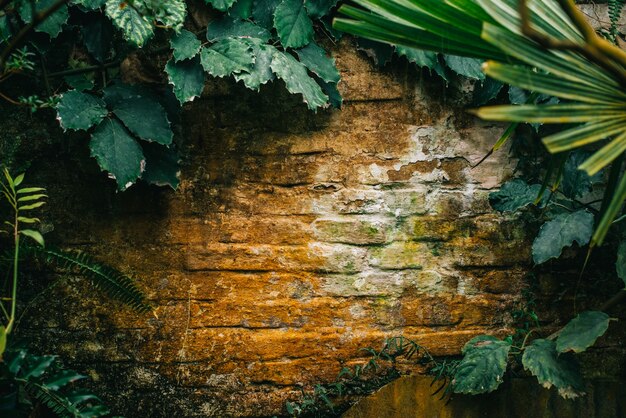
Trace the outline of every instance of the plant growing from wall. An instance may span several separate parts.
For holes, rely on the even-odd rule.
[[[487,61],[483,66],[484,72],[493,79],[535,93],[515,105],[484,107],[474,112],[481,118],[513,123],[495,147],[499,147],[519,123],[559,124],[562,128],[542,139],[549,153],[558,154],[546,171],[543,183],[531,185],[520,179],[511,181],[490,196],[491,204],[498,211],[514,211],[532,204],[542,208],[546,220],[533,244],[532,255],[536,265],[560,256],[563,249],[576,243],[580,246],[590,244],[590,250],[604,242],[611,224],[616,222],[626,198],[626,176],[621,173],[626,140],[626,92],[626,52],[597,35],[571,0],[521,1],[509,0],[449,0],[442,2],[415,0],[411,2],[356,0],[356,6],[342,6],[339,12],[348,17],[334,20],[337,29],[375,40],[423,50],[426,57],[439,52]],[[457,393],[485,393],[496,389],[501,383],[511,355],[521,356],[522,365],[546,387],[555,386],[563,397],[574,398],[582,393],[582,382],[575,362],[570,354],[584,351],[607,331],[611,318],[602,311],[584,311],[555,334],[529,342],[530,330],[520,345],[514,346],[512,336],[503,340],[490,336],[477,336],[463,347],[463,358],[455,369],[450,389]],[[606,167],[610,171],[602,205],[598,208],[581,197],[590,189],[599,172]],[[612,1],[610,7],[613,33],[622,2]],[[616,297],[601,308],[607,311],[625,295],[622,290]],[[602,146],[590,152],[581,151],[590,144]],[[623,276],[622,255],[618,260],[618,275]]]

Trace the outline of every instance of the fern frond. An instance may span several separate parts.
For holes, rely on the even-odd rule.
[[[55,264],[62,269],[75,272],[89,279],[97,289],[104,291],[111,297],[124,303],[139,312],[143,313],[148,312],[152,309],[146,300],[146,296],[137,286],[133,279],[116,270],[97,261],[90,256],[84,253],[76,251],[66,251],[54,248],[46,247],[46,248],[29,246],[27,250],[31,252],[36,256],[42,257],[46,262]]]
[[[626,0],[608,0],[608,12],[610,19],[611,25],[610,32],[613,36],[617,36],[617,25],[619,21],[621,14],[622,9],[626,1]]]
[[[67,399],[55,391],[48,388],[38,382],[30,381],[26,381],[24,384],[24,388],[28,394],[39,402],[47,407],[60,418],[81,418],[81,411]]]

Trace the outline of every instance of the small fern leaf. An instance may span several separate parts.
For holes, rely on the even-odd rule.
[[[76,418],[81,417],[80,411],[65,398],[53,390],[46,387],[35,381],[27,381],[24,385],[25,391],[33,398],[48,408],[60,418]]]
[[[90,280],[96,288],[108,294],[109,296],[122,302],[139,312],[145,313],[151,310],[151,306],[147,303],[145,295],[137,286],[133,279],[114,269],[101,263],[84,253],[72,251],[65,251],[54,248],[41,248],[29,247],[28,249],[36,255],[43,257],[47,262],[55,264],[62,269],[73,271],[82,275]]]
[[[152,37],[153,33],[153,26],[149,19],[144,16],[134,7],[129,2],[122,0],[107,0],[106,5],[106,13],[116,26],[122,30],[125,38],[139,47],[142,47],[146,41]]]

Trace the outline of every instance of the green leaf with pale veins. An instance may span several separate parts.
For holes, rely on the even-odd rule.
[[[313,38],[314,32],[312,22],[308,15],[304,4],[304,0],[284,0],[277,6],[274,18],[274,26],[277,31],[278,35],[283,46],[291,48],[299,48],[308,44]]]
[[[585,210],[581,210],[571,213],[563,213],[558,215],[553,219],[545,223],[541,228],[538,235],[535,239],[532,246],[532,254],[535,265],[543,263],[552,258],[558,258],[564,247],[571,246],[575,241],[580,246],[586,245],[589,241],[593,232],[594,216]]]
[[[116,180],[119,190],[124,190],[133,184],[142,173],[145,162],[144,156],[141,147],[137,142],[117,120],[107,118],[96,127],[89,145],[90,146],[91,154],[98,162],[100,167],[111,174],[109,175]]]
[[[137,97],[122,101],[114,107],[113,112],[124,124],[130,132],[147,141],[154,142],[165,145],[171,144],[173,136],[165,109],[158,102],[146,97]]]
[[[289,54],[277,51],[274,55],[271,64],[271,68],[278,78],[282,79],[285,83],[288,91],[293,94],[302,94],[303,98],[309,109],[314,110],[321,107],[326,107],[328,98],[323,92],[320,86],[308,75],[306,67]]]
[[[66,5],[62,5],[60,8],[34,28],[35,31],[47,33],[52,38],[56,38],[61,33],[63,25],[67,22],[69,15],[68,9]],[[25,23],[31,23],[32,19],[32,12],[31,3],[28,1],[22,1],[19,10],[20,16]],[[35,13],[43,13],[56,3],[56,0],[35,0]]]
[[[237,0],[205,0],[205,3],[209,4],[216,9],[221,11],[224,12],[231,8],[236,1]]]
[[[480,59],[463,57],[452,55],[445,55],[445,61],[448,67],[458,74],[476,80],[484,80],[486,77],[482,69],[482,65],[484,61]]]
[[[249,38],[256,38],[261,39],[266,43],[271,37],[270,31],[252,22],[235,19],[225,16],[223,18],[211,21],[207,26],[206,37],[208,41],[213,42],[228,38],[238,38],[242,37]]]
[[[140,47],[153,36],[153,26],[149,19],[141,14],[125,0],[106,0],[106,13],[117,27],[122,31],[125,39]]]
[[[400,56],[404,56],[410,62],[414,63],[420,67],[425,67],[429,69],[433,69],[437,66],[438,62],[437,52],[420,50],[418,49],[401,46],[395,46],[395,52]]]
[[[586,311],[581,313],[575,318],[570,321],[560,332],[556,341],[556,350],[561,353],[571,351],[577,353],[584,351],[589,347],[593,345],[597,339],[605,333],[608,328],[610,320],[609,316],[603,312],[597,311]]]
[[[525,348],[522,358],[523,367],[537,377],[539,383],[546,388],[556,387],[560,395],[565,398],[575,398],[583,394],[584,386],[577,364],[572,356],[565,354],[559,355],[556,349],[556,345],[554,341],[543,339],[537,339]]]
[[[506,370],[508,357],[511,346],[509,342],[500,340],[494,337],[485,335],[475,337],[464,346],[463,351],[464,356],[457,367],[451,384],[452,390],[456,393],[472,394],[487,393],[493,391],[502,383],[504,374]]]
[[[143,143],[142,146],[146,161],[146,165],[145,170],[142,174],[141,178],[148,183],[160,186],[169,186],[176,191],[180,181],[179,177],[180,173],[180,168],[178,163],[179,159],[178,153],[173,149],[154,143]]]
[[[57,119],[59,120],[61,127],[65,130],[69,129],[74,130],[86,130],[98,123],[108,114],[104,101],[93,95],[74,90],[63,93],[57,107]]]
[[[183,27],[184,22],[187,15],[187,10],[185,0],[169,0],[167,1],[160,1],[152,3],[151,7],[156,21],[161,23],[165,27],[173,29],[174,31],[179,32]]]
[[[274,75],[270,67],[274,54],[278,52],[276,48],[270,45],[264,44],[261,40],[251,41],[253,49],[253,53],[256,59],[252,68],[234,75],[234,78],[238,81],[242,81],[247,88],[257,91],[260,89],[260,86],[274,79]]]
[[[328,14],[333,7],[337,4],[338,0],[305,0],[305,5],[309,15],[311,18],[318,19]]]
[[[105,5],[106,0],[73,0],[69,2],[72,5],[77,5],[81,6],[86,9],[91,10],[99,9]]]
[[[200,50],[202,42],[192,32],[182,29],[179,33],[173,36],[170,40],[170,44],[173,50],[173,56],[175,61],[178,62],[186,59],[190,59],[196,56]]]
[[[505,183],[498,191],[492,192],[489,195],[489,202],[494,209],[500,212],[512,212],[534,203],[541,189],[541,184],[528,185],[523,179],[515,179]],[[543,200],[548,198],[544,195]]]
[[[243,71],[251,70],[255,62],[251,44],[242,39],[234,38],[226,38],[217,42],[210,47],[204,47],[200,54],[202,67],[211,75],[217,77],[222,77]]]
[[[276,8],[281,1],[282,0],[254,0],[252,11],[252,16],[256,23],[265,28],[269,30],[273,29],[274,20],[274,16]]]
[[[340,75],[335,65],[335,60],[327,55],[326,51],[313,42],[311,42],[305,47],[295,51],[299,58],[300,62],[304,64],[309,70],[328,83],[338,83],[340,79]]]
[[[173,85],[173,90],[176,97],[181,104],[188,102],[201,95],[205,81],[204,71],[200,63],[200,57],[197,56],[191,59],[175,62],[172,58],[166,65],[165,69],[168,75],[169,83]]]

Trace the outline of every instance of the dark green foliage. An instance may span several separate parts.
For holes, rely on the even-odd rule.
[[[503,184],[499,190],[489,194],[489,200],[492,207],[499,212],[513,212],[532,204],[535,202],[541,189],[541,184],[528,185],[523,179],[514,179]]]
[[[605,333],[609,326],[610,317],[605,313],[597,311],[587,311],[581,313],[573,319],[561,330],[556,342],[556,350],[560,353],[571,351],[577,353],[582,352],[593,345],[599,337]]]
[[[15,417],[27,417],[32,409],[39,404],[46,407],[59,418],[89,418],[109,416],[110,412],[96,395],[84,389],[75,389],[75,383],[87,377],[72,370],[62,368],[55,356],[36,356],[23,349],[6,352],[0,367],[0,416]]]
[[[84,253],[72,251],[64,251],[48,247],[28,247],[27,251],[49,263],[56,265],[60,268],[80,275],[90,280],[95,287],[104,292],[112,298],[120,301],[139,312],[148,312],[152,309],[145,298],[144,294],[137,286],[131,278],[116,270],[97,261],[90,256]]]
[[[451,388],[455,393],[474,394],[487,393],[493,391],[502,383],[504,374],[507,366],[508,355],[512,344],[508,341],[503,341],[491,336],[482,335],[474,338],[465,345],[462,351],[464,356],[455,370],[453,379],[451,383]]]
[[[532,246],[532,253],[534,264],[540,264],[552,258],[558,258],[561,254],[563,248],[571,245],[575,242],[580,246],[586,245],[590,240],[593,230],[594,216],[584,209],[579,211],[559,214],[542,226]]]

